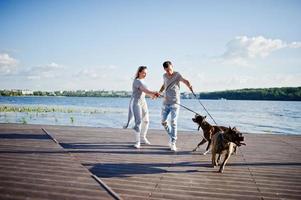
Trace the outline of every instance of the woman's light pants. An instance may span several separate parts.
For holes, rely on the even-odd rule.
[[[135,130],[135,134],[136,144],[139,144],[140,146],[140,137],[142,134],[143,138],[146,138],[147,133],[149,125],[149,116],[148,107],[146,101],[139,101],[137,102],[133,101],[133,103],[131,107],[132,108],[132,112],[134,116],[135,124],[133,129]]]

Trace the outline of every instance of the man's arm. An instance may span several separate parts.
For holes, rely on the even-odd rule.
[[[190,82],[186,79],[182,77],[180,80],[182,82],[188,87],[190,91],[194,91],[192,89],[192,86]]]
[[[161,89],[160,87],[159,93],[162,93],[163,92],[165,88],[164,89],[164,84],[162,84]]]

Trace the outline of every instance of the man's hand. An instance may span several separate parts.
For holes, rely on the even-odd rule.
[[[193,92],[192,86],[190,82],[186,79],[182,78],[182,80],[181,81],[188,87],[191,92]]]
[[[189,88],[192,93],[193,91],[192,85],[189,85]]]
[[[156,98],[160,97],[162,95],[158,92],[155,93]]]
[[[160,93],[158,92],[156,92],[152,95],[152,99],[157,99],[160,95]]]

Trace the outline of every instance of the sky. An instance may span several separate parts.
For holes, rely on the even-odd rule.
[[[223,0],[219,1],[207,0],[79,0],[0,0],[0,89],[22,89],[51,91],[60,90],[125,90],[130,91],[135,72],[139,66],[144,65],[149,68],[145,82],[149,89],[158,91],[162,84],[164,71],[162,65],[164,61],[169,60],[173,63],[175,71],[181,72],[182,76],[190,81],[195,91],[201,92],[248,88],[287,87],[301,86],[301,1],[295,0]],[[180,91],[189,91],[183,84]]]

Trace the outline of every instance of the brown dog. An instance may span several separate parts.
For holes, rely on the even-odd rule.
[[[208,141],[208,144],[206,148],[206,152],[203,153],[203,155],[205,155],[209,152],[209,148],[211,144],[211,142],[212,136],[218,132],[222,131],[222,132],[229,128],[222,126],[214,126],[210,125],[207,121],[205,121],[206,116],[196,115],[195,114],[195,118],[192,118],[193,121],[199,125],[198,127],[198,131],[201,127],[203,131],[203,137],[202,141],[191,151],[196,151],[199,147],[200,146]]]
[[[231,155],[234,151],[237,145],[238,146],[245,145],[245,144],[241,142],[244,141],[244,137],[242,135],[235,127],[233,128],[229,127],[224,133],[220,132],[216,133],[212,138],[212,149],[211,147],[212,155],[212,163],[213,167],[218,166],[218,163],[222,154],[225,153],[225,157],[223,162],[220,167],[219,172],[223,174],[224,168]],[[216,154],[219,154],[218,159],[217,161],[216,159]]]

